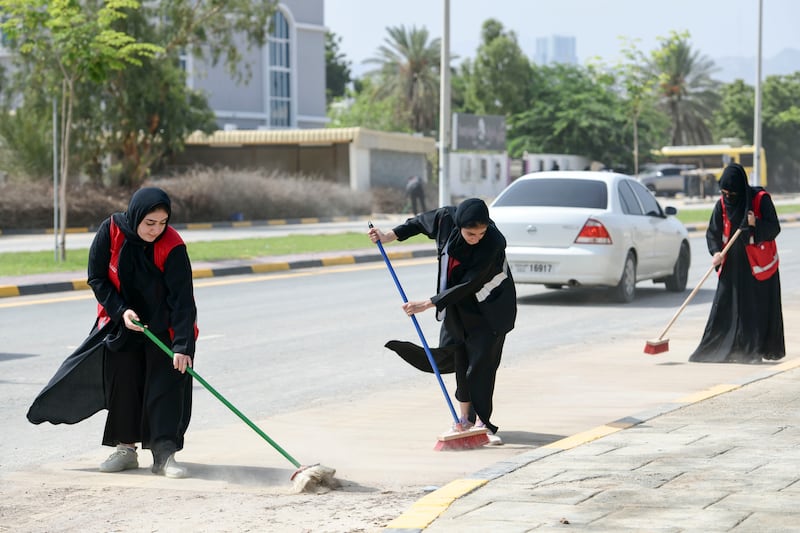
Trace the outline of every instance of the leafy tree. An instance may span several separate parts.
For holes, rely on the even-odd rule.
[[[523,111],[529,103],[532,74],[530,63],[518,44],[516,34],[512,31],[505,32],[502,23],[494,19],[488,19],[482,24],[481,41],[474,62],[465,61],[460,71],[464,79],[464,109],[477,114],[502,115],[509,115]]]
[[[753,139],[755,90],[741,80],[737,80],[732,83],[720,86],[720,103],[714,115],[712,126],[713,135],[716,140],[720,140],[724,138],[736,138],[746,141]]]
[[[508,148],[512,157],[520,157],[524,152],[543,153],[559,153],[583,155],[610,165],[626,165],[631,159],[623,134],[626,120],[624,103],[613,87],[613,77],[602,74],[591,68],[568,65],[554,65],[534,67],[535,80],[532,99],[528,109],[509,118]]]
[[[52,112],[44,105],[25,104],[12,110],[5,107],[0,112],[0,167],[5,171],[35,179],[39,179],[52,176],[53,164],[52,135]]]
[[[356,84],[358,91],[349,91],[347,97],[335,100],[328,110],[329,121],[327,127],[337,128],[348,127],[362,127],[382,131],[413,133],[409,125],[411,121],[409,116],[402,113],[402,103],[398,101],[399,97],[394,95],[382,98],[376,97],[376,90],[370,77],[361,80]]]
[[[800,158],[797,151],[797,140],[800,136],[800,71],[791,75],[767,77],[763,85],[762,120],[762,143],[767,153],[767,159],[769,163],[768,174],[770,182],[775,184],[777,190],[794,191],[800,190]]]
[[[340,51],[339,46],[341,42],[341,37],[331,32],[326,32],[325,37],[326,82],[326,96],[327,104],[330,105],[334,98],[344,96],[346,91],[347,85],[351,80],[351,76],[350,63]]]
[[[675,145],[708,144],[712,139],[709,125],[718,101],[717,89],[720,84],[711,78],[714,68],[714,62],[691,48],[688,32],[679,33],[672,31],[668,37],[659,37],[660,47],[653,52],[650,66],[652,73],[658,80],[657,93],[661,108],[671,118],[670,143]]]
[[[248,82],[252,75],[251,65],[244,61],[243,53],[251,46],[262,46],[266,41],[277,0],[253,2],[249,0],[229,0],[222,2],[211,0],[164,0],[146,3],[142,10],[125,20],[126,27],[133,34],[161,45],[166,52],[137,70],[124,72],[110,80],[110,85],[96,91],[104,100],[105,113],[102,126],[111,133],[106,138],[108,145],[95,148],[100,153],[112,153],[119,162],[114,168],[121,182],[136,186],[149,175],[151,166],[156,165],[171,153],[183,150],[185,136],[196,130],[211,132],[217,128],[216,121],[204,95],[189,88],[186,83],[186,73],[181,65],[188,55],[194,57],[196,66],[224,64],[234,83]]]
[[[639,123],[643,112],[653,105],[652,91],[655,85],[655,81],[648,71],[646,57],[637,47],[635,42],[625,39],[622,50],[624,61],[617,66],[617,76],[622,89],[627,115],[633,131],[633,174],[638,176],[640,159],[639,146]]]
[[[365,62],[377,64],[378,68],[367,74],[375,77],[375,97],[379,99],[392,98],[396,104],[395,112],[397,121],[408,119],[408,126],[415,132],[431,132],[436,128],[439,100],[440,39],[429,40],[428,29],[412,27],[409,31],[403,26],[386,28],[390,36],[383,40],[385,44],[379,47],[377,55]]]
[[[60,135],[62,146],[59,163],[61,181],[59,193],[60,215],[60,258],[66,259],[65,245],[67,210],[66,194],[69,171],[73,111],[76,99],[76,84],[87,79],[99,84],[107,80],[111,72],[121,70],[130,64],[139,65],[142,57],[151,57],[162,50],[153,44],[138,42],[130,35],[114,28],[116,22],[126,17],[126,10],[138,10],[139,4],[134,0],[108,0],[98,5],[90,0],[82,4],[69,0],[0,0],[0,9],[6,18],[1,27],[19,58],[29,60],[35,74],[34,79],[43,81],[52,94],[61,93]]]

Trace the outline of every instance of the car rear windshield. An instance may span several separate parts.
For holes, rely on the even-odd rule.
[[[606,209],[608,200],[606,183],[598,180],[574,179],[543,178],[517,181],[501,196],[495,201],[494,206],[540,206],[589,208]]]

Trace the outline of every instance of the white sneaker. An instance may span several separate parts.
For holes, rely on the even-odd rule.
[[[487,433],[488,438],[489,440],[488,444],[491,445],[502,445],[503,443],[502,439],[498,436],[495,434]]]
[[[174,457],[174,454],[170,455],[165,464],[163,470],[165,477],[174,479],[178,479],[187,477],[188,472],[186,467],[177,463]]]
[[[122,445],[118,445],[116,451],[111,454],[99,467],[100,472],[112,473],[119,472],[130,469],[134,469],[138,468],[138,458],[136,450]]]

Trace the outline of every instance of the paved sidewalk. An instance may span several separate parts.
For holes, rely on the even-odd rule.
[[[457,480],[417,501],[410,510],[390,523],[385,531],[480,532],[566,531],[775,532],[800,530],[800,444],[800,369],[800,361],[792,360],[768,368],[761,374],[744,382],[725,384],[654,411],[641,413],[541,447],[495,465],[464,479]]]
[[[720,376],[719,385],[690,396],[518,453],[511,438],[505,446],[480,451],[491,455],[490,465],[471,474],[452,475],[450,482],[413,502],[385,526],[386,532],[452,532],[593,531],[758,532],[800,531],[800,510],[795,503],[800,495],[800,402],[800,359],[795,357],[790,342],[793,335],[787,327],[787,361],[761,365],[713,365],[693,364],[681,367],[669,359],[656,378],[648,365],[641,364],[641,380],[657,380],[680,371],[683,381],[690,381],[693,373],[710,372]],[[350,467],[351,478],[359,479],[359,465],[386,464],[382,455],[372,458],[384,449],[395,458],[452,462],[454,473],[464,466],[458,453],[426,457],[421,451],[370,440],[360,443],[356,436],[369,433],[362,427],[344,428],[337,424],[326,433],[332,442],[341,437],[348,453],[322,462]],[[382,260],[376,250],[368,248],[351,252],[269,258],[257,261],[194,264],[198,277],[252,273]],[[79,289],[86,273],[65,273],[46,278],[0,278],[0,298],[10,286],[22,294]],[[210,449],[195,448],[197,465],[260,464],[251,458],[264,456],[261,442],[228,458],[218,439],[204,435]],[[107,480],[83,471],[86,459],[49,467],[59,475],[25,473],[28,480],[47,487],[66,470],[76,474],[69,482],[82,487],[102,486]],[[273,423],[305,457],[314,455],[304,447],[302,427],[323,427],[329,417],[321,410],[304,414],[315,423],[304,425],[278,417]],[[430,246],[404,245],[387,249],[393,259],[434,255]],[[218,473],[208,466],[195,480],[184,480],[183,488],[205,490]],[[425,414],[425,408],[390,398],[377,404]],[[386,475],[396,480],[408,474],[407,462],[401,461]],[[530,418],[539,405],[514,405],[520,418]],[[143,484],[137,476],[121,476],[113,480],[122,486]],[[793,302],[784,301],[784,314],[788,325],[796,315]],[[421,427],[406,442],[424,442],[429,428]],[[356,418],[374,429],[376,417],[363,415]],[[522,386],[532,386],[523,372],[513,376]],[[285,483],[285,472],[279,471],[276,484]],[[797,222],[798,217],[781,217],[782,222]],[[360,459],[355,466],[346,462],[354,455]],[[541,423],[546,413],[534,413]],[[614,372],[612,367],[594,373]],[[402,415],[389,413],[388,420]]]

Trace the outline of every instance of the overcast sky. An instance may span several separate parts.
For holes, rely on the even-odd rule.
[[[451,52],[461,59],[474,56],[480,41],[481,26],[486,19],[494,18],[516,34],[523,52],[530,58],[534,56],[536,38],[556,35],[576,37],[576,50],[579,63],[597,55],[611,65],[620,59],[620,36],[639,40],[638,47],[647,52],[657,47],[657,36],[667,36],[671,30],[689,30],[693,47],[713,59],[734,56],[755,58],[758,44],[758,0],[490,0],[450,0],[450,36]],[[342,38],[340,49],[351,63],[353,74],[359,76],[372,67],[361,62],[373,56],[387,35],[386,28],[391,26],[426,27],[432,38],[443,36],[444,0],[325,0],[325,26]],[[765,60],[786,48],[800,49],[800,0],[763,0],[762,54]]]

